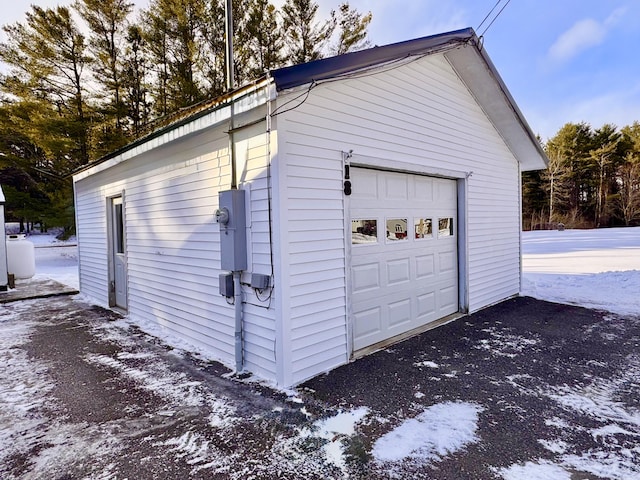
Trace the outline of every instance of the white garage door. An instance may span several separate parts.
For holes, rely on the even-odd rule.
[[[373,345],[427,324],[458,311],[457,212],[457,189],[455,180],[361,168],[351,168],[352,194],[350,198],[351,238],[351,305],[354,351]]]

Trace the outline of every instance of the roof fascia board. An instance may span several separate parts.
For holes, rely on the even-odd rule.
[[[535,135],[531,129],[489,57],[479,43],[476,36],[473,41],[462,47],[449,50],[444,55],[496,128],[509,148],[520,163],[522,171],[545,169],[548,164],[548,159]]]
[[[443,48],[448,48],[457,44],[462,44],[474,38],[475,34],[471,28],[460,30],[368,49],[278,69],[271,71],[271,75],[275,80],[277,91],[281,91],[319,81],[337,77],[367,68],[412,56],[428,54]]]
[[[117,165],[125,161],[173,141],[196,133],[230,119],[232,112],[231,105],[234,105],[233,114],[237,115],[248,112],[262,105],[275,98],[275,88],[271,79],[267,78],[247,89],[246,87],[232,92],[225,100],[210,108],[169,125],[154,132],[93,163],[77,173],[73,175],[73,181],[76,182]]]

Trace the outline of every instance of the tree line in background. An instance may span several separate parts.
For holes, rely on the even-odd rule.
[[[204,100],[216,97],[225,92],[225,0],[150,0],[149,7],[135,13],[133,2],[126,0],[76,0],[69,6],[43,8],[33,5],[23,21],[2,27],[8,40],[0,44],[0,60],[9,72],[0,76],[0,181],[7,199],[7,217],[14,221],[35,222],[72,229],[74,224],[71,172],[117,149],[160,125],[169,115]],[[318,4],[311,0],[286,0],[279,10],[267,0],[234,0],[234,73],[238,85],[256,79],[268,70],[369,47],[367,30],[372,17],[371,13],[362,14],[344,2],[326,19],[318,19]]]
[[[535,229],[556,228],[558,224],[563,224],[568,228],[591,228],[640,225],[640,122],[619,129],[607,123],[596,130],[586,123],[567,123],[543,146],[550,162],[546,170],[522,173],[523,208],[523,222],[525,230]]]

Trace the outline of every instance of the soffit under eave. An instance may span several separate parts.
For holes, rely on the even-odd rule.
[[[520,164],[521,171],[526,171],[546,169],[548,160],[541,146],[534,135],[487,55],[474,45],[466,45],[448,51],[444,55],[496,128]]]

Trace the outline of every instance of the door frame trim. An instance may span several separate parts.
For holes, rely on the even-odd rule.
[[[125,293],[127,307],[118,306],[116,302],[115,284],[114,241],[114,225],[113,202],[115,199],[122,198],[123,224],[124,260],[126,273],[125,274],[128,278],[126,228],[125,201],[125,193],[124,190],[114,195],[106,196],[107,244],[108,278],[107,285],[108,307],[127,312],[128,308],[128,279],[127,277]]]

